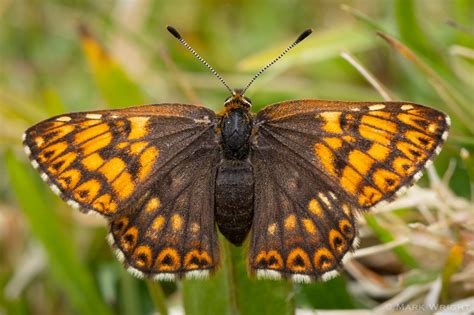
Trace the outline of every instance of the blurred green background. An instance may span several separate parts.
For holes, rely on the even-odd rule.
[[[358,309],[405,312],[412,306],[428,310],[437,303],[455,308],[474,307],[474,245],[473,178],[474,174],[474,0],[362,0],[342,1],[316,0],[216,0],[182,1],[2,0],[0,9],[0,314],[151,314],[155,312],[181,314],[294,314],[306,309],[333,309],[345,314]],[[425,104],[447,112],[453,120],[450,136],[441,155],[419,184],[394,203],[360,218],[361,247],[347,263],[342,276],[324,283],[304,284],[248,279],[245,270],[245,252],[222,242],[224,261],[222,270],[211,280],[173,283],[154,283],[136,279],[126,273],[114,257],[105,240],[106,224],[102,219],[77,213],[52,194],[29,164],[21,146],[21,135],[27,127],[52,115],[68,112],[165,102],[199,103],[219,111],[229,93],[191,54],[166,32],[165,25],[174,25],[189,43],[234,87],[243,87],[252,75],[277,55],[304,29],[311,27],[315,32],[256,82],[247,93],[257,110],[268,104],[288,99],[313,98],[363,101],[393,98]],[[377,90],[363,76],[371,76],[384,87]],[[385,40],[375,32],[386,34]]]

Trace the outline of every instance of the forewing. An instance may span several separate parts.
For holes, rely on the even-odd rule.
[[[447,136],[449,125],[449,117],[442,112],[420,105],[402,102],[368,103],[359,103],[303,100],[282,103],[270,106],[259,112],[256,118],[257,136],[272,138],[283,150],[296,152],[299,156],[314,166],[313,172],[336,187],[341,187],[344,192],[352,198],[354,204],[363,209],[369,208],[381,201],[389,199],[402,188],[410,185],[421,176],[423,168],[440,152],[443,143]]]
[[[182,151],[207,136],[208,145],[215,144],[215,139],[208,135],[214,134],[213,128],[215,115],[211,110],[199,106],[176,104],[161,104],[134,107],[125,109],[66,114],[48,119],[33,126],[26,131],[24,137],[24,145],[33,165],[53,190],[72,206],[86,211],[94,211],[104,216],[111,217],[118,215],[122,209],[137,202],[148,188],[157,180],[155,174],[166,165],[173,162]]]
[[[416,104],[395,102],[377,103],[358,103],[304,100],[280,103],[270,106],[258,113],[254,123],[256,130],[252,145],[252,161],[256,178],[255,189],[255,212],[249,257],[250,270],[260,275],[270,277],[291,277],[303,281],[327,276],[329,272],[337,268],[344,255],[352,246],[355,236],[354,213],[358,210],[367,209],[384,200],[392,198],[395,193],[408,186],[421,176],[421,171],[439,152],[447,134],[450,119],[439,111]]]

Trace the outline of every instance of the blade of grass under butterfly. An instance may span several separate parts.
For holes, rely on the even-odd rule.
[[[165,302],[165,297],[162,286],[161,287],[160,283],[152,280],[146,280],[146,282],[150,296],[156,309],[159,313],[161,315],[167,315],[168,311]]]
[[[56,213],[51,206],[52,202],[44,192],[40,191],[41,184],[36,176],[25,163],[19,161],[12,151],[7,151],[5,155],[7,173],[18,203],[30,225],[33,234],[40,240],[46,251],[50,268],[55,279],[74,309],[80,314],[110,314],[108,308],[104,303],[91,275],[80,261],[78,255],[73,249],[74,243],[67,232],[63,228]]]
[[[245,253],[245,249],[241,247],[236,247],[221,239],[221,254],[222,264],[221,268],[214,276],[207,280],[187,280],[183,281],[183,287],[184,303],[186,314],[233,314],[249,315],[258,314],[294,314],[294,306],[292,290],[292,284],[285,281],[277,281],[249,279],[247,273]]]
[[[229,285],[226,278],[226,274],[228,266],[226,263],[222,263],[220,268],[213,276],[208,279],[187,279],[182,281],[181,284],[183,296],[183,303],[185,314],[190,315],[224,314],[231,314],[233,315],[237,313],[235,303],[232,303],[232,297],[233,291],[230,290]],[[221,260],[224,261],[223,253],[221,253]]]
[[[311,309],[353,309],[355,306],[353,301],[347,290],[347,283],[345,277],[339,276],[325,282],[317,282],[309,284],[300,284],[295,286],[295,296],[296,302],[299,307],[311,307]]]
[[[92,35],[84,25],[80,29],[80,37],[83,50],[102,96],[107,103],[109,107],[114,108],[143,104],[145,100],[143,93],[139,87],[129,78],[123,69],[108,53]]]
[[[365,214],[364,217],[368,225],[377,236],[383,243],[387,243],[395,240],[395,239],[391,232],[383,227],[377,220],[376,216],[369,214]],[[416,260],[408,251],[404,246],[400,245],[392,249],[399,259],[406,265],[412,268],[418,268],[418,263]]]
[[[232,285],[235,289],[238,308],[241,315],[266,314],[285,314],[292,315],[295,311],[293,287],[293,283],[289,281],[261,280],[254,278],[256,277],[249,278],[247,272],[247,261],[246,254],[247,250],[243,247],[237,247],[226,242],[227,250],[231,259],[230,265],[233,271],[229,281],[235,281]]]

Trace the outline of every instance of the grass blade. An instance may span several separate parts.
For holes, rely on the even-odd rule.
[[[85,26],[80,27],[80,36],[83,49],[99,89],[104,99],[108,104],[109,107],[116,108],[127,106],[143,104],[145,99],[141,90],[127,75],[119,64],[118,65],[108,53],[91,34]]]
[[[29,171],[29,166],[21,162],[11,151],[7,151],[5,157],[8,176],[17,200],[25,216],[29,223],[33,233],[42,243],[48,256],[49,265],[56,280],[74,308],[81,314],[110,314],[108,308],[103,302],[91,275],[82,264],[72,246],[74,244],[68,234],[63,229],[56,213],[51,206],[52,202],[39,188],[40,184],[36,175]]]
[[[457,117],[470,132],[474,135],[474,126],[470,123],[474,118],[474,110],[467,100],[462,96],[460,95],[431,68],[419,58],[418,58],[416,54],[406,46],[394,38],[384,33],[378,32],[378,35],[386,41],[399,53],[408,60],[410,61],[422,71],[428,78],[430,83],[435,89],[451,110],[455,113]]]
[[[364,217],[368,225],[374,232],[383,243],[388,243],[394,241],[395,239],[390,231],[386,229],[381,225],[378,222],[374,215],[366,214]],[[417,268],[419,265],[415,258],[412,256],[404,246],[400,245],[393,248],[393,251],[403,263],[411,268]]]

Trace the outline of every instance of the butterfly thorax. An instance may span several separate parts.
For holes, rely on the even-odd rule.
[[[231,242],[236,245],[241,245],[245,239],[250,229],[253,217],[254,185],[253,170],[248,158],[250,146],[250,138],[252,130],[252,115],[249,111],[250,105],[250,100],[244,98],[239,94],[235,94],[225,102],[226,109],[222,115],[219,128],[221,140],[222,158],[217,171],[215,196],[216,200],[215,207],[216,222],[222,234]]]
[[[249,141],[252,129],[252,115],[249,111],[251,104],[249,99],[244,97],[238,92],[225,101],[225,110],[221,117],[220,126],[221,140],[221,144],[225,158],[233,160],[242,160],[247,158],[249,153]]]

